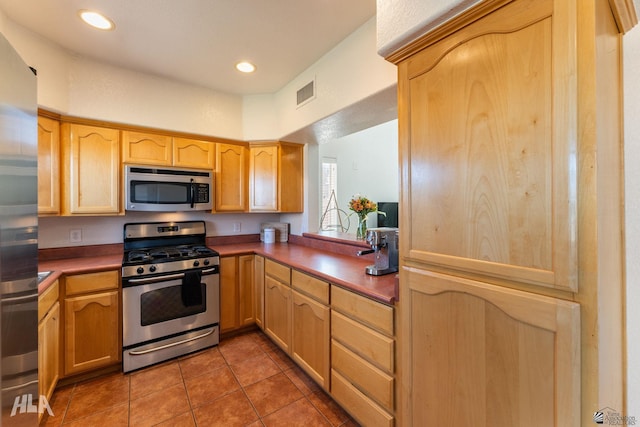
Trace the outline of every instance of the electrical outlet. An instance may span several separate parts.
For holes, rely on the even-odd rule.
[[[234,222],[233,225],[233,232],[240,232],[241,230],[241,223],[239,222]]]
[[[71,231],[70,229],[69,239],[70,243],[77,243],[82,241],[82,229],[72,229]]]

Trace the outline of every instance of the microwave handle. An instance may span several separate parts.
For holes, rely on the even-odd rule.
[[[195,185],[193,177],[191,180],[191,185],[190,189],[191,193],[191,208],[194,208],[195,206]]]

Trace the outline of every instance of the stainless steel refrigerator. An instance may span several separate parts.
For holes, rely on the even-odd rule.
[[[37,426],[37,410],[39,401],[38,380],[37,245],[37,100],[35,72],[28,67],[4,37],[0,33],[0,292],[0,327],[1,331],[0,350],[1,405],[2,409],[1,426]]]

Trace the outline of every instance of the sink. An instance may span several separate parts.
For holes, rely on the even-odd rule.
[[[49,276],[52,272],[53,271],[45,271],[43,272],[38,272],[37,277],[37,281],[38,285],[40,283]]]

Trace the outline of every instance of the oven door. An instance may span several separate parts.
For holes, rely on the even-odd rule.
[[[186,332],[195,329],[219,323],[219,276],[217,267],[202,270],[201,286],[202,304],[185,306],[182,299],[183,273],[145,278],[129,279],[123,289],[123,347],[135,345]]]

